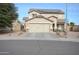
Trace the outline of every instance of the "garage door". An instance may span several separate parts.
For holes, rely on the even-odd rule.
[[[49,32],[49,24],[40,24],[32,23],[34,24],[30,24],[29,32]]]

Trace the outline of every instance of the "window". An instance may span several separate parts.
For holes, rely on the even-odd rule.
[[[36,14],[32,14],[33,17],[36,17],[38,15]]]

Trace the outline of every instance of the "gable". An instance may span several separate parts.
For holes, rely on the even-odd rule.
[[[33,11],[28,14],[35,14],[39,15],[39,13],[35,11]]]
[[[29,20],[28,19],[27,23],[52,23],[52,22],[44,18],[33,18]]]
[[[33,18],[34,16],[33,17],[34,14],[39,15],[41,15],[37,12],[33,11],[34,12],[29,13],[29,18]]]
[[[53,16],[51,16],[47,18],[49,18],[49,19],[55,22],[57,21],[57,17]]]

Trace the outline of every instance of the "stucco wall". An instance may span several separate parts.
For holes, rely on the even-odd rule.
[[[59,19],[64,19],[64,15],[62,14],[40,14],[42,15],[48,18],[48,17],[53,16],[59,17],[57,18]]]
[[[25,25],[26,26],[25,29],[26,29],[26,32],[30,28],[30,24],[32,26],[35,27],[35,26],[33,26],[32,24],[35,24],[36,25],[36,24],[40,24],[40,26],[39,27],[41,27],[40,30],[41,30],[41,28],[43,28],[42,26],[44,26],[46,24],[47,27],[47,23],[49,27],[49,30],[52,29],[52,24],[53,22],[47,20],[43,18],[35,18],[29,21],[28,21],[25,23],[26,25]],[[42,24],[42,25],[41,24]],[[46,27],[45,28],[46,28]],[[37,28],[38,29],[38,28]]]
[[[34,12],[29,13],[29,18],[32,18],[33,17],[32,14],[42,15],[47,18],[51,16],[55,16],[59,18],[57,19],[64,19],[64,14],[39,14],[38,12],[32,11]]]

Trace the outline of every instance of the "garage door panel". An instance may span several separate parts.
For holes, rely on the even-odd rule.
[[[49,24],[30,24],[29,32],[49,32]]]

